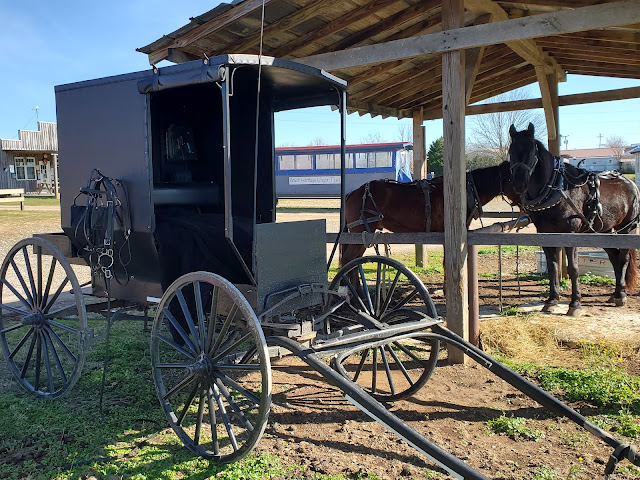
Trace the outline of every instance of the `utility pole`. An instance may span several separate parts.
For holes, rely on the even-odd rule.
[[[567,146],[568,144],[568,136],[570,135],[560,135],[561,139],[564,139],[565,150],[569,149],[568,148]]]
[[[602,139],[603,135],[601,134],[598,135],[599,139],[599,148],[602,148]]]
[[[36,112],[36,117],[38,123],[39,120],[39,108],[40,110],[39,106],[36,106],[33,110],[37,111]]]

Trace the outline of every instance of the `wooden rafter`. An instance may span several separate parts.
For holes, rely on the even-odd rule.
[[[370,64],[418,56],[430,53],[438,53],[498,43],[529,39],[544,36],[640,22],[640,4],[634,0],[627,0],[609,4],[584,7],[573,10],[564,10],[483,25],[464,27],[455,30],[419,36],[409,39],[399,40],[368,46],[358,47],[342,51],[317,55],[298,59],[302,63],[330,70],[336,70],[353,66]]]

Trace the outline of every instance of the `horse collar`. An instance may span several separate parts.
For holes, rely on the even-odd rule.
[[[524,210],[529,211],[539,211],[548,209],[557,205],[563,198],[562,192],[565,188],[564,175],[564,162],[559,158],[554,156],[554,162],[553,175],[551,181],[542,188],[538,196],[532,199],[526,193],[521,196],[521,205]],[[537,151],[536,158],[537,160]]]

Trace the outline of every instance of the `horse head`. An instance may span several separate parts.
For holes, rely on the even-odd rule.
[[[524,194],[528,188],[531,176],[538,162],[538,149],[537,142],[534,136],[534,127],[531,122],[526,130],[520,131],[516,131],[515,126],[511,125],[509,132],[511,139],[511,144],[509,148],[509,159],[511,175],[511,180],[514,191],[519,195]]]

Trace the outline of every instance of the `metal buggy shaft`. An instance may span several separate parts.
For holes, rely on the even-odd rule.
[[[267,345],[277,345],[290,351],[299,357],[323,376],[328,382],[341,390],[347,399],[361,410],[447,471],[456,478],[467,480],[485,480],[489,478],[429,440],[386,409],[384,405],[373,398],[358,385],[342,376],[335,371],[322,360],[323,352],[303,345],[289,338],[271,336],[266,339]],[[550,410],[569,419],[582,427],[614,448],[604,472],[605,476],[612,474],[618,462],[626,458],[635,465],[640,466],[640,454],[631,444],[623,444],[609,434],[592,423],[573,409],[531,382],[501,364],[481,350],[440,325],[431,325],[431,331],[416,333],[419,337],[438,339],[460,349],[468,356],[515,388]]]

